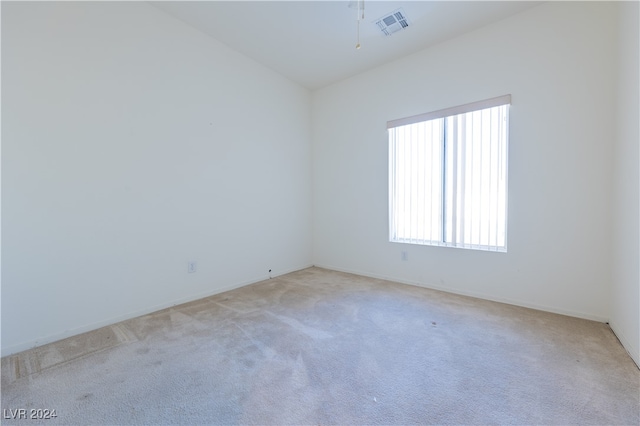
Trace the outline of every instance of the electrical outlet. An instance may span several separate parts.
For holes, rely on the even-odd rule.
[[[402,251],[401,254],[401,260],[404,261],[408,261],[408,252],[406,251]]]
[[[187,272],[190,273],[195,273],[197,270],[197,262],[195,261],[189,261],[188,263],[188,267]]]

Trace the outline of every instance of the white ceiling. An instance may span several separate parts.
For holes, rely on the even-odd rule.
[[[360,26],[361,49],[356,50],[356,11],[347,0],[332,1],[158,1],[151,4],[249,57],[310,89],[316,89],[418,51],[540,4],[539,2],[504,1],[379,1],[365,0],[365,17]],[[410,21],[409,28],[385,37],[373,21],[401,7]]]

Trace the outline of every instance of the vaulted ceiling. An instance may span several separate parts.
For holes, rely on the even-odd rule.
[[[170,1],[150,2],[155,6],[245,55],[310,89],[316,89],[418,51],[540,4],[540,2],[500,1],[364,1],[364,19],[360,21],[360,49],[356,49],[357,2],[342,0],[340,1]],[[386,37],[375,23],[380,18],[401,7],[408,19],[409,27]]]

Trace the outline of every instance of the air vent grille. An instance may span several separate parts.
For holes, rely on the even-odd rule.
[[[382,17],[375,21],[375,23],[386,36],[388,36],[409,26],[409,22],[403,9],[400,8]]]

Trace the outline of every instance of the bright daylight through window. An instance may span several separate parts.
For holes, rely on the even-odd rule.
[[[390,241],[395,242],[465,248],[505,252],[507,247],[507,174],[510,94],[500,97],[448,109],[388,122],[389,148],[389,203]]]

